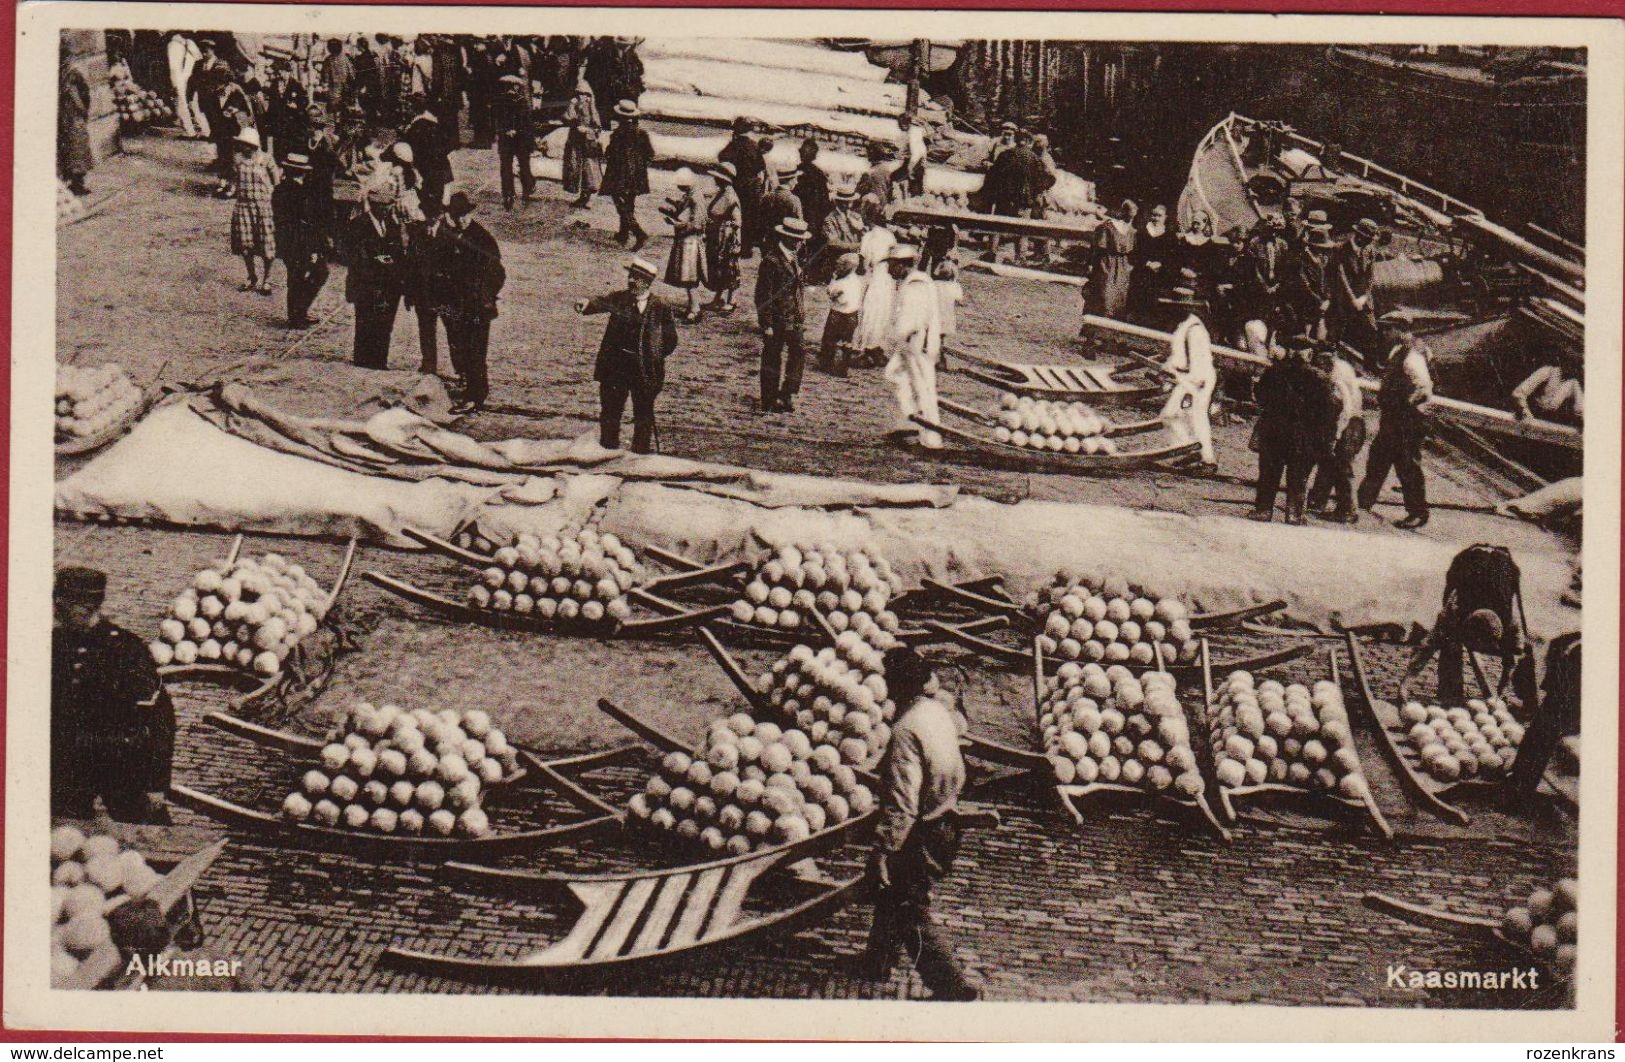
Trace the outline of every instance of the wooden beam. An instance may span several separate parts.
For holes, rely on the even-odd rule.
[[[1520,419],[1510,412],[1436,395],[1427,407],[1435,415],[1445,417],[1471,428],[1511,435],[1578,451],[1583,448],[1583,435],[1577,428],[1538,419]],[[1084,329],[1160,354],[1170,349],[1171,334],[1095,315],[1084,315]],[[1258,370],[1268,365],[1268,358],[1215,343],[1212,347],[1214,359],[1219,365],[1251,371]],[[1359,384],[1365,392],[1375,394],[1381,389],[1378,382],[1362,377]]]

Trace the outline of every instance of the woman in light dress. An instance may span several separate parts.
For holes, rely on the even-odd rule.
[[[881,365],[885,363],[893,320],[897,283],[889,271],[888,260],[898,240],[885,223],[884,206],[878,198],[866,195],[862,202],[862,212],[867,229],[860,244],[859,252],[867,281],[857,331],[852,344],[868,365]]]

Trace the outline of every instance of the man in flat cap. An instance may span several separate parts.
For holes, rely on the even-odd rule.
[[[138,638],[106,620],[102,613],[107,579],[104,573],[90,568],[68,567],[56,571],[53,599],[51,734],[51,791],[53,816],[92,819],[98,796],[110,817],[125,822],[166,823],[170,820],[163,801],[170,783],[175,727],[174,712],[150,653]]]
[[[597,357],[594,376],[601,389],[600,444],[607,449],[620,448],[620,425],[628,398],[632,401],[634,428],[632,453],[651,453],[655,426],[654,403],[665,382],[665,362],[677,344],[676,323],[671,309],[652,294],[652,286],[659,272],[655,265],[635,257],[626,265],[627,281],[625,289],[594,298],[578,300],[574,308],[582,315],[610,314]]]
[[[491,322],[498,316],[497,301],[506,279],[499,246],[487,229],[471,218],[475,207],[466,192],[458,191],[451,194],[443,224],[439,226],[429,251],[435,291],[432,298],[442,309],[451,361],[463,384],[461,400],[452,412],[464,415],[482,410],[488,395],[487,355]]]

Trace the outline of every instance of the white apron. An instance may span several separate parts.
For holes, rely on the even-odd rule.
[[[1210,421],[1210,407],[1217,380],[1208,330],[1201,320],[1192,313],[1177,327],[1171,337],[1171,354],[1165,366],[1176,378],[1160,417],[1175,435],[1200,443],[1202,462],[1215,464]]]

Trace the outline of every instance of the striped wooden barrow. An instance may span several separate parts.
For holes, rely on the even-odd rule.
[[[1160,398],[1163,392],[1160,383],[1141,380],[1126,380],[1121,377],[1141,371],[1142,367],[1082,362],[1052,365],[1012,364],[982,357],[960,349],[951,349],[945,353],[967,364],[958,370],[964,375],[998,389],[1016,394],[1052,400],[1115,404],[1140,402]]]

